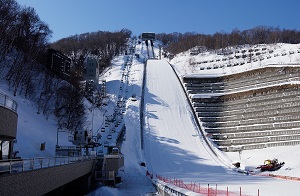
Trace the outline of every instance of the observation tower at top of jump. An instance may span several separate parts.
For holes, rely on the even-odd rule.
[[[148,58],[154,58],[153,59],[156,57],[155,56],[153,46],[153,41],[157,40],[156,39],[156,37],[155,33],[151,32],[143,32],[141,36],[142,41],[145,41],[145,43],[147,47],[147,52]],[[150,41],[150,43],[152,51],[152,57],[150,55],[149,49],[148,46],[148,41]]]

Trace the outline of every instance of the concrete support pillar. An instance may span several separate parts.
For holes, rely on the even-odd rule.
[[[83,177],[82,176],[81,183],[81,188],[85,194],[86,193],[87,193],[91,191],[92,176],[91,175],[87,175]]]
[[[12,159],[13,149],[13,143],[14,145],[13,140],[12,140],[10,141],[9,142],[9,148],[8,155],[8,159]]]

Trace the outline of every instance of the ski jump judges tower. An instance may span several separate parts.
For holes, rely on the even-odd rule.
[[[141,37],[142,41],[145,41],[147,48],[148,59],[149,58],[153,58],[154,60],[155,56],[153,48],[153,41],[156,40],[156,36],[155,33],[151,32],[146,32],[142,33]],[[148,44],[148,40],[149,40],[151,45],[152,51],[152,57],[150,57],[149,52]]]
[[[149,40],[153,42],[156,38],[156,37],[155,33],[151,32],[146,32],[142,33],[142,40],[144,41]]]

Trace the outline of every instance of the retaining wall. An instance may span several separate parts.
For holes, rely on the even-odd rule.
[[[70,164],[42,169],[28,171],[20,173],[8,174],[0,176],[0,195],[10,196],[21,195],[28,196],[43,195],[81,177],[91,173],[93,168],[94,160],[90,159],[92,160],[80,161]]]

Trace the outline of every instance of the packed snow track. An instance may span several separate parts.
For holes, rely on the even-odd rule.
[[[258,189],[265,195],[276,193],[279,195],[287,195],[288,190],[284,189],[280,190],[276,189],[276,185],[287,187],[297,187],[299,183],[284,180],[265,178],[267,177],[238,174],[228,167],[228,163],[224,164],[224,160],[221,161],[210,149],[200,133],[197,126],[186,96],[174,72],[168,62],[161,60],[148,60],[146,67],[146,81],[144,93],[145,122],[144,131],[144,150],[147,168],[150,173],[159,175],[173,179],[179,179],[185,182],[191,182],[205,184],[218,184],[218,190],[225,190],[229,186],[229,190],[238,192],[242,186],[243,194],[257,194]],[[220,158],[221,152],[217,152]]]
[[[199,135],[199,131],[193,119],[192,112],[185,94],[175,74],[170,66],[166,61],[160,60],[147,60],[147,68],[145,94],[145,137],[145,154],[147,161],[149,171],[162,175],[172,176],[177,178],[181,178],[183,173],[190,176],[199,175],[205,173],[208,169],[207,167],[214,167],[208,171],[214,171],[218,173],[225,173],[224,169],[209,150],[204,144],[204,140]]]

